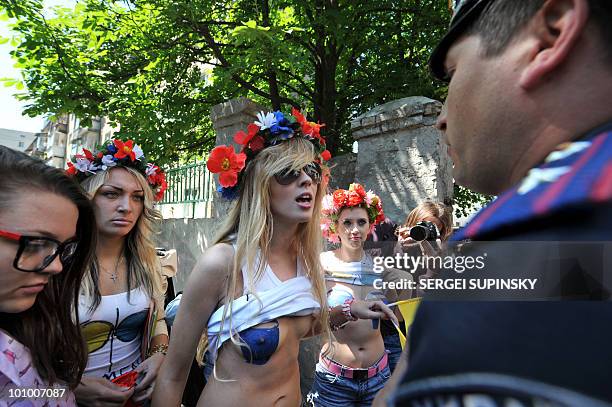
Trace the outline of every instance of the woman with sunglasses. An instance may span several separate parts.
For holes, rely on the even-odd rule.
[[[79,382],[86,364],[86,351],[78,325],[73,320],[77,308],[79,287],[83,272],[90,259],[95,239],[95,221],[90,202],[77,185],[61,171],[19,152],[0,145],[0,190],[2,194],[0,201],[0,400],[19,403],[19,398],[32,399],[36,397],[38,405],[59,406],[75,406],[73,391]]]
[[[333,327],[333,341],[323,346],[321,356],[317,365],[312,389],[308,398],[313,406],[369,406],[390,375],[389,362],[377,321],[361,321],[353,317],[353,305],[360,300],[398,300],[397,290],[387,290],[381,282],[398,279],[398,274],[402,274],[401,278],[410,279],[410,275],[393,269],[378,270],[372,256],[364,251],[364,243],[376,225],[385,220],[381,199],[371,191],[366,192],[362,185],[353,182],[347,190],[339,189],[324,198],[322,230],[325,237],[332,243],[339,243],[340,247],[334,250],[321,253],[320,260],[325,273],[328,307],[342,306],[350,321]],[[397,326],[397,318],[391,320]]]
[[[88,362],[81,385],[76,390],[77,401],[82,405],[123,406],[126,401],[140,404],[151,398],[156,376],[167,349],[168,338],[164,315],[164,296],[162,285],[161,268],[152,239],[154,228],[161,219],[159,212],[153,208],[153,201],[161,198],[166,187],[164,173],[155,165],[147,162],[141,148],[130,140],[125,142],[117,139],[110,140],[93,152],[84,150],[69,167],[69,172],[75,175],[89,196],[94,208],[98,234],[94,260],[89,264],[81,289],[79,319],[88,347]]]
[[[321,125],[310,122],[294,108],[293,119],[285,118],[282,112],[260,113],[256,122],[248,126],[248,133],[239,131],[233,139],[243,149],[237,154],[232,146],[217,146],[211,153],[207,165],[210,171],[219,174],[222,195],[236,199],[213,245],[204,253],[190,275],[175,322],[168,356],[160,374],[153,400],[153,406],[172,406],[179,405],[190,365],[201,336],[205,332],[199,351],[208,350],[214,369],[200,397],[198,406],[297,406],[301,403],[298,359],[299,343],[302,338],[321,332],[328,332],[328,314],[320,310],[326,294],[319,262],[320,244],[319,210],[326,183],[323,162],[331,157],[319,132]],[[365,303],[356,307],[355,314],[380,318],[384,313],[370,310],[377,306]],[[336,324],[346,320],[339,307],[331,317]]]

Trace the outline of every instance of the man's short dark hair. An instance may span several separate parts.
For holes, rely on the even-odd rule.
[[[465,32],[469,35],[474,34],[482,37],[485,56],[494,56],[502,53],[514,38],[517,33],[526,25],[542,6],[546,0],[497,0],[489,3],[475,22]],[[612,61],[612,39],[612,4],[612,0],[589,0],[590,16],[600,30],[602,43],[608,48],[608,60]]]

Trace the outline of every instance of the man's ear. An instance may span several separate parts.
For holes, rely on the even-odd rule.
[[[526,90],[534,87],[564,63],[585,29],[589,14],[588,0],[547,0],[542,7],[531,20],[527,28],[529,36],[536,41],[529,61],[521,74],[520,81],[520,86]]]

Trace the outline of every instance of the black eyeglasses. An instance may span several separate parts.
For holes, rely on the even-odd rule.
[[[320,183],[322,176],[322,170],[320,164],[313,162],[308,164],[299,170],[295,170],[287,169],[282,171],[275,175],[275,178],[278,183],[282,185],[289,185],[297,180],[300,176],[302,171],[311,178],[314,183]]]
[[[38,272],[42,271],[52,263],[59,254],[62,265],[67,265],[73,258],[77,248],[78,242],[74,240],[68,240],[62,243],[55,239],[41,236],[28,236],[1,230],[0,231],[0,236],[19,243],[19,247],[14,260],[13,265],[16,269],[26,272]]]

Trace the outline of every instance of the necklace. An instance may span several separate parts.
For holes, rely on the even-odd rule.
[[[124,260],[124,256],[120,256],[117,261],[114,268],[114,271],[110,272],[104,268],[101,264],[99,265],[101,270],[106,274],[108,274],[111,280],[113,280],[113,283],[116,283],[118,279],[117,270],[120,264],[122,264]]]

